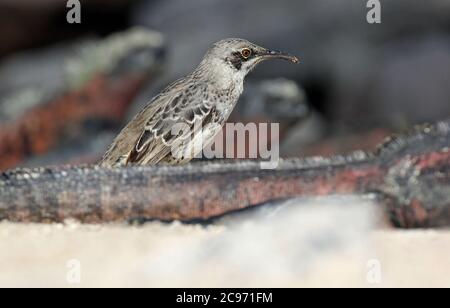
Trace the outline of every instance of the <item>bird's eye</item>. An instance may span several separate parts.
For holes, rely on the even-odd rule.
[[[251,56],[252,52],[249,48],[244,48],[243,50],[242,48],[241,54],[245,59],[249,58]]]

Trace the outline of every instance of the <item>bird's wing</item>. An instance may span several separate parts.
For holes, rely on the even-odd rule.
[[[136,142],[141,138],[149,119],[158,118],[158,111],[160,106],[164,105],[179,93],[184,91],[186,87],[185,79],[182,78],[172,83],[156,96],[126,125],[114,140],[104,155],[100,163],[101,166],[108,167],[121,166],[125,165],[129,159],[130,154],[136,146]]]
[[[145,165],[151,165],[157,163],[169,155],[174,155],[174,153],[178,153],[177,148],[184,146],[184,140],[188,140],[195,134],[197,129],[202,129],[203,123],[211,112],[212,105],[203,98],[201,91],[195,93],[195,88],[188,88],[183,91],[170,96],[164,103],[160,103],[153,114],[146,123],[142,132],[136,142],[127,159],[127,163]]]
[[[113,167],[126,165],[130,153],[134,147],[137,139],[139,138],[149,117],[153,117],[157,109],[158,101],[163,98],[161,96],[157,96],[126,125],[114,140],[104,155],[100,163],[101,166],[106,167]]]

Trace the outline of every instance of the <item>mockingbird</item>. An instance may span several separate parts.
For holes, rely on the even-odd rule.
[[[265,49],[246,40],[237,38],[229,38],[217,42],[209,49],[201,62],[193,72],[171,84],[151,100],[143,110],[137,114],[127,126],[121,131],[107,151],[100,164],[104,166],[121,166],[130,164],[145,165],[151,165],[159,163],[176,164],[184,163],[189,161],[201,152],[202,148],[211,143],[228,118],[243,90],[244,77],[259,63],[265,60],[278,58],[288,60],[294,63],[299,61],[297,57],[277,51]],[[174,127],[181,124],[182,128],[174,132]],[[197,147],[199,139],[201,146]],[[201,127],[200,131],[194,127]]]

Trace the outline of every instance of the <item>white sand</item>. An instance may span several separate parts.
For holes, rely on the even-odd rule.
[[[134,286],[235,287],[258,287],[281,286],[298,287],[325,286],[389,287],[450,286],[450,231],[401,231],[391,230],[375,231],[377,215],[369,201],[350,198],[341,198],[311,202],[288,202],[285,206],[274,209],[265,209],[228,218],[207,227],[195,225],[149,223],[142,226],[115,225],[97,226],[72,223],[53,225],[32,225],[0,223],[0,286],[20,286],[93,287],[97,286],[130,287]]]

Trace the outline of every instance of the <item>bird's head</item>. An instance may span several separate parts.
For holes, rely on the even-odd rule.
[[[297,64],[300,60],[296,57],[279,51],[267,49],[252,43],[246,40],[237,38],[228,38],[215,43],[207,53],[204,58],[203,62],[218,71],[219,70],[229,71],[234,74],[244,77],[259,63],[266,60],[275,59],[282,59],[290,61]]]

